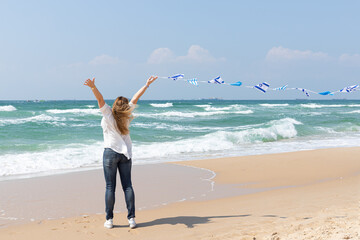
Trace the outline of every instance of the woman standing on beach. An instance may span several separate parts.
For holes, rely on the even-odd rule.
[[[95,78],[86,80],[84,85],[89,86],[97,100],[101,112],[103,116],[101,124],[103,130],[104,140],[103,166],[106,185],[105,201],[106,209],[106,220],[103,227],[109,228],[113,228],[113,212],[115,201],[115,197],[116,179],[117,171],[119,171],[122,187],[125,195],[125,199],[128,212],[127,216],[130,228],[136,228],[135,215],[135,198],[131,180],[132,154],[132,143],[129,133],[129,124],[133,118],[132,113],[139,99],[145,92],[149,85],[155,81],[158,78],[151,76],[146,83],[133,97],[130,102],[127,98],[121,96],[117,98],[113,104],[112,108],[108,105],[105,102],[102,95],[96,87],[95,84]]]

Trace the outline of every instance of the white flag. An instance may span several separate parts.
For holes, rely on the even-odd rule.
[[[310,97],[310,93],[309,95],[308,90],[301,88],[295,88],[300,91],[301,91],[305,94],[306,94],[307,97]]]

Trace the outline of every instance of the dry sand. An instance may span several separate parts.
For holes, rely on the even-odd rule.
[[[210,186],[214,180],[214,191],[208,190],[202,198],[173,203],[153,209],[137,211],[138,228],[132,230],[128,228],[124,212],[116,214],[114,220],[115,228],[109,230],[103,227],[104,214],[98,215],[78,216],[63,219],[38,221],[28,224],[7,227],[0,230],[0,240],[17,239],[66,239],[70,240],[74,239],[360,239],[360,148],[338,148],[276,154],[192,161],[177,163],[178,164],[208,169],[216,173],[216,177],[206,179]],[[182,180],[170,182],[161,182],[166,185],[177,183],[170,189],[176,189],[183,184]],[[84,194],[83,199],[90,197]],[[118,199],[121,203],[124,199]]]

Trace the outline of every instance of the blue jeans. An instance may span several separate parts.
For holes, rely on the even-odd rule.
[[[128,158],[124,155],[116,152],[109,148],[105,148],[103,155],[103,163],[104,175],[106,183],[105,203],[106,207],[106,219],[113,219],[113,211],[115,202],[115,198],[116,180],[117,170],[119,171],[120,177],[121,182],[125,197],[126,204],[128,212],[127,218],[129,219],[135,217],[135,198],[131,180],[131,173],[132,161],[127,159]]]

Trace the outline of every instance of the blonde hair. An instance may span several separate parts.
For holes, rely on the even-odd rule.
[[[116,99],[112,108],[112,112],[119,132],[123,135],[125,135],[129,134],[129,125],[132,119],[133,119],[132,110],[129,104],[129,100],[126,98],[121,96],[117,98]]]

